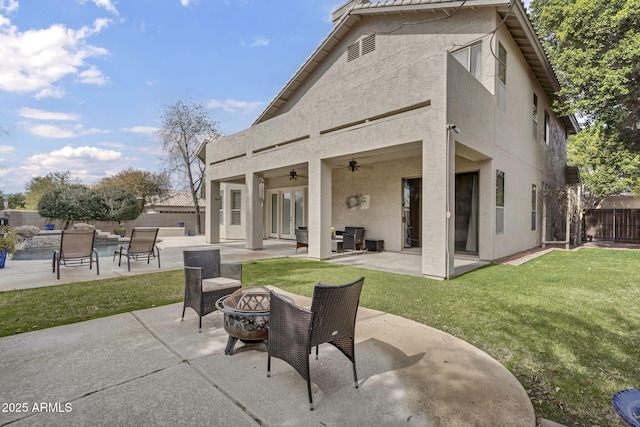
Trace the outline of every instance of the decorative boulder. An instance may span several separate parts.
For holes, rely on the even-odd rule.
[[[22,225],[24,226],[19,226],[14,228],[14,232],[22,238],[30,238],[38,234],[39,234],[40,230],[38,227],[30,225]]]

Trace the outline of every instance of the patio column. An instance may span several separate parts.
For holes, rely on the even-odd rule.
[[[220,193],[220,182],[212,180],[208,185],[208,196],[206,201],[205,218],[205,239],[206,243],[218,243],[220,240],[220,210],[221,206]]]
[[[455,153],[449,147],[450,143],[447,130],[443,129],[440,139],[435,135],[422,143],[422,174],[423,178],[422,193],[422,207],[423,211],[422,222],[422,273],[425,277],[441,279],[445,279],[453,275],[454,255],[454,224],[453,215],[455,206],[450,206],[449,200],[453,200],[455,173],[454,163]]]
[[[246,202],[245,215],[245,228],[246,238],[245,247],[248,249],[259,250],[263,249],[263,226],[264,216],[263,209],[264,193],[262,185],[262,175],[250,172],[246,174],[246,189],[247,193],[245,198]]]
[[[321,259],[327,259],[331,257],[331,217],[332,195],[332,173],[331,169],[325,162],[320,159],[315,159],[308,162],[309,175],[308,182],[308,227],[309,231],[308,238],[309,242],[308,251],[310,258]]]

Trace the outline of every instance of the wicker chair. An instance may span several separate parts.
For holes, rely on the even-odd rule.
[[[121,260],[124,255],[127,259],[128,271],[130,271],[130,259],[132,258],[137,261],[141,258],[146,258],[149,265],[151,257],[158,260],[158,268],[160,268],[160,251],[156,244],[157,236],[159,228],[145,227],[137,227],[132,230],[131,238],[127,247],[122,246],[114,252],[113,261],[115,261],[115,257],[119,254],[119,261],[118,266],[121,266]]]
[[[342,236],[343,240],[343,250],[349,249],[355,252],[359,251],[364,252],[364,239],[365,229],[362,227],[345,227],[345,230]]]
[[[315,287],[310,310],[292,304],[272,291],[270,298],[270,309],[267,376],[270,376],[271,357],[276,357],[288,363],[306,380],[311,411],[313,406],[309,368],[309,356],[312,347],[316,346],[316,358],[318,358],[318,346],[323,343],[330,343],[340,350],[352,363],[355,386],[358,389],[358,384],[354,351],[355,347],[354,334],[356,317],[364,276],[351,283],[335,286],[319,283]]]
[[[53,272],[57,274],[57,279],[60,279],[60,268],[61,264],[67,267],[88,265],[91,270],[93,266],[93,262],[95,262],[97,275],[99,275],[99,260],[98,253],[94,246],[95,244],[95,230],[62,230],[61,237],[60,250],[54,250],[52,264]]]
[[[193,308],[199,316],[199,333],[202,328],[202,317],[216,310],[215,304],[218,299],[235,291],[241,287],[242,277],[242,264],[230,263],[221,263],[219,249],[207,249],[205,250],[188,250],[183,252],[185,277],[185,294],[182,317],[183,321],[187,306]]]
[[[308,249],[308,230],[305,228],[298,228],[295,230],[296,240],[296,254],[298,249],[302,247],[307,247]]]

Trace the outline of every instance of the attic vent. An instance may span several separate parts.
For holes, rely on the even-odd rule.
[[[363,39],[362,44],[362,55],[364,55],[373,52],[375,49],[375,34],[373,34]]]
[[[348,48],[347,63],[356,59],[360,56],[359,47],[359,41],[349,46]]]

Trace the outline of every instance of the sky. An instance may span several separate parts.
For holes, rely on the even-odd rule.
[[[130,167],[155,172],[161,171],[162,146],[156,134],[163,108],[190,97],[195,102],[205,104],[223,134],[232,134],[250,126],[333,27],[329,14],[345,1],[336,0],[0,0],[0,130],[0,193],[23,193],[30,179],[53,172],[69,172],[86,185]]]

